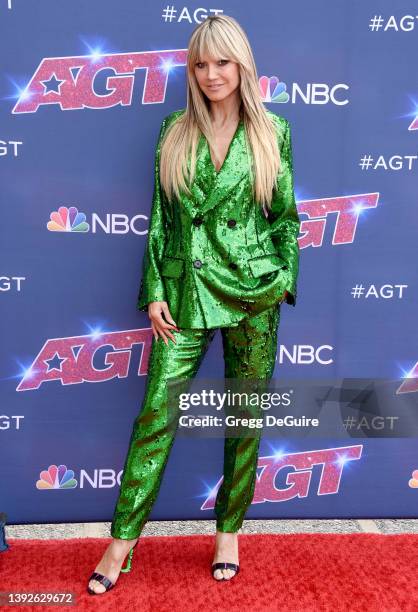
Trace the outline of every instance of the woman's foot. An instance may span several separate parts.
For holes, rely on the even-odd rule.
[[[238,532],[222,532],[217,530],[216,534],[215,553],[213,563],[222,562],[229,562],[239,564],[238,547]],[[236,573],[233,569],[217,569],[213,574],[216,580],[231,579]]]
[[[135,544],[138,538],[131,540],[124,540],[114,538],[106,550],[94,571],[105,576],[114,584],[116,583],[121,569],[124,563],[126,556]],[[106,591],[105,586],[96,580],[89,580],[88,586],[97,593],[102,593]]]

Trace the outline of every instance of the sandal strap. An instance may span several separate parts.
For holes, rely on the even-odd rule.
[[[214,571],[218,569],[230,569],[235,570],[237,574],[239,570],[239,565],[231,562],[217,562],[212,565],[212,570]]]
[[[105,586],[106,590],[109,590],[115,585],[110,581],[111,580],[102,574],[95,572],[93,572],[89,580],[95,580],[102,584],[104,586]]]

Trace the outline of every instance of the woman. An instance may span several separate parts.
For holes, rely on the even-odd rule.
[[[163,119],[156,151],[154,195],[138,305],[138,309],[147,309],[154,337],[150,355],[145,395],[141,411],[134,424],[111,528],[113,539],[91,577],[88,587],[90,593],[103,593],[113,587],[121,571],[129,571],[133,551],[157,495],[174,437],[167,429],[167,380],[171,377],[193,378],[217,329],[221,328],[226,378],[271,379],[275,364],[280,305],[284,301],[295,306],[299,258],[298,237],[300,224],[294,197],[290,127],[285,119],[265,109],[261,100],[255,64],[248,39],[236,20],[222,14],[207,19],[195,29],[189,42],[187,67],[188,93],[187,108],[173,112]],[[238,573],[238,533],[254,492],[260,435],[252,437],[225,437],[223,481],[216,498],[215,511],[217,529],[212,574],[216,580],[229,580]],[[129,562],[122,568],[126,554]]]

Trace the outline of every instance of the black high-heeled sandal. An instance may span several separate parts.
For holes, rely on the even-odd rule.
[[[239,564],[237,564],[230,562],[218,562],[213,564],[212,565],[212,575],[215,580],[218,581],[226,580],[227,581],[231,580],[238,574],[239,570]],[[230,569],[235,570],[235,574],[230,578],[226,578],[225,575],[222,579],[215,578],[215,571],[219,569]]]
[[[109,578],[97,572],[93,572],[88,581],[95,580],[105,586],[105,591],[101,592],[97,592],[93,590],[90,586],[87,586],[87,593],[94,595],[101,595],[109,591],[114,588],[116,583],[112,583]],[[128,553],[126,566],[121,568],[120,572],[126,573],[131,570],[132,559],[135,547],[137,546],[139,539],[137,541]]]

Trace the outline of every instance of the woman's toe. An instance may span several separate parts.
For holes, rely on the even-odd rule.
[[[222,580],[223,578],[223,570],[219,569],[216,569],[214,575],[217,580]]]
[[[91,580],[89,584],[90,588],[96,593],[102,593],[106,590],[105,589],[104,585],[99,582],[95,580]]]

